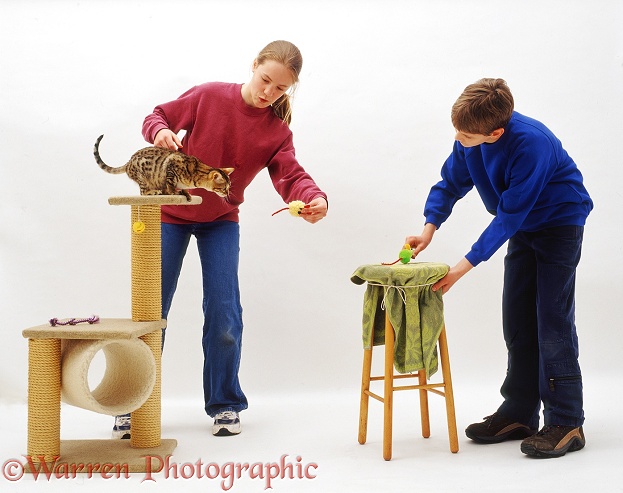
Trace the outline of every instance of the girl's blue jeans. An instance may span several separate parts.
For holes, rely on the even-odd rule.
[[[508,353],[507,375],[500,391],[505,400],[497,411],[502,415],[527,425],[538,430],[540,405],[543,402],[545,425],[581,426],[584,422],[582,378],[578,358],[579,353],[575,322],[575,291],[576,269],[580,259],[584,227],[574,226],[562,226],[531,232],[518,232],[509,241],[505,262],[503,301],[503,331]]]
[[[222,410],[242,411],[248,407],[247,400],[240,386],[238,374],[240,363],[243,327],[238,278],[239,252],[239,224],[231,221],[221,221],[206,223],[184,224],[162,223],[162,315],[165,320],[168,315],[176,288],[183,261],[191,236],[195,236],[201,264],[203,285],[203,308],[204,320],[202,338],[202,344],[204,357],[203,378],[205,409],[208,415],[213,416]]]

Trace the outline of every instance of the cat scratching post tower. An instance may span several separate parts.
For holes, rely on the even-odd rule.
[[[47,324],[23,330],[23,336],[29,339],[28,376],[28,455],[34,464],[43,462],[54,467],[81,472],[80,468],[104,464],[111,464],[129,472],[160,471],[164,465],[160,459],[170,455],[177,444],[175,439],[161,439],[161,331],[163,324],[161,317],[161,232],[160,209],[162,205],[195,205],[201,203],[201,197],[192,197],[191,201],[180,195],[111,197],[109,205],[131,205],[132,319],[101,319],[98,324],[56,325]],[[66,402],[98,412],[114,415],[132,411],[131,440],[60,440],[60,398]],[[101,384],[91,392],[88,385],[88,367],[95,353],[103,348],[106,358],[106,370]],[[145,462],[147,456],[154,457],[149,465]]]

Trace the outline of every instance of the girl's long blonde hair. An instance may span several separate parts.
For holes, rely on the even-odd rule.
[[[302,56],[298,48],[290,42],[282,40],[277,40],[270,43],[261,50],[256,58],[258,66],[269,59],[280,63],[291,72],[293,79],[293,83],[288,94],[284,93],[279,99],[272,104],[274,114],[287,124],[291,124],[292,112],[290,99],[293,94],[299,79],[299,75],[302,68],[303,61]]]

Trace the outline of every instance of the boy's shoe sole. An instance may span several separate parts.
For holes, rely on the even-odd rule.
[[[521,451],[528,456],[543,458],[556,458],[564,456],[567,452],[571,452],[581,450],[585,445],[585,439],[582,427],[566,427],[546,426],[537,434],[524,440],[521,445]]]

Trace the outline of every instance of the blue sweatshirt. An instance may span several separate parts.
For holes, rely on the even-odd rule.
[[[443,165],[441,172],[442,180],[432,187],[425,205],[424,215],[427,223],[432,223],[438,228],[449,217],[456,202],[463,197],[475,186],[487,210],[495,216],[465,257],[474,266],[489,259],[504,243],[518,231],[536,231],[550,227],[570,225],[583,226],[589,213],[593,207],[593,203],[584,185],[582,176],[575,163],[563,148],[561,143],[547,127],[535,120],[515,112],[501,137],[495,142],[467,148],[456,141],[452,153]]]

